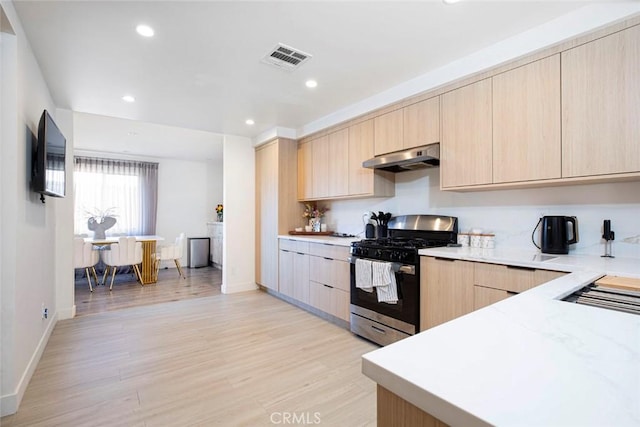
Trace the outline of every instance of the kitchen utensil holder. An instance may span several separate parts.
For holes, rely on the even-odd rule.
[[[379,238],[385,238],[387,237],[388,227],[385,225],[378,225],[376,228],[376,237]]]

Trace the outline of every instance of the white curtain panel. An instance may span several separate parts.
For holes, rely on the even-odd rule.
[[[104,215],[116,217],[116,225],[106,231],[107,236],[122,235],[152,235],[156,234],[158,163],[76,156],[74,160],[74,204],[75,208],[74,227],[74,233],[93,235],[87,225],[88,219],[93,216],[98,218]]]

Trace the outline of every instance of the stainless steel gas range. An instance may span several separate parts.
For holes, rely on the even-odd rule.
[[[445,246],[457,242],[458,222],[456,217],[429,215],[407,215],[392,218],[388,225],[388,237],[383,239],[368,239],[352,243],[350,260],[351,264],[350,327],[352,332],[381,345],[386,345],[419,332],[420,306],[420,263],[418,251],[423,248]],[[363,278],[356,275],[369,274],[370,264],[376,269],[390,268],[393,275],[397,302],[386,302],[382,291],[375,287],[365,289],[361,286]]]

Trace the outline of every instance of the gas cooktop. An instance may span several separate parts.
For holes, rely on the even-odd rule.
[[[368,239],[353,243],[354,246],[374,248],[394,248],[417,249],[446,246],[448,242],[418,238],[394,237],[395,238],[390,238]]]

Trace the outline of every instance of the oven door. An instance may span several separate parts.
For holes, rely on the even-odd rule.
[[[419,322],[419,280],[416,267],[412,265],[408,265],[397,263],[392,263],[396,281],[398,294],[398,301],[396,305],[378,301],[376,291],[368,292],[355,287],[355,263],[358,257],[352,256],[350,260],[351,264],[350,285],[351,290],[350,293],[351,305],[363,308],[390,318],[415,326],[415,332],[418,332]]]

